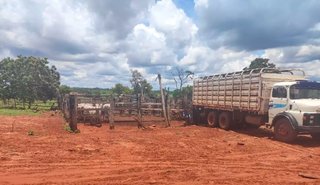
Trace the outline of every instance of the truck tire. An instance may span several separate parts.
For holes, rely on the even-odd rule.
[[[320,133],[312,133],[314,134],[310,134],[314,140],[319,141],[320,141]]]
[[[288,119],[286,118],[280,118],[275,124],[275,130],[274,128],[275,137],[277,140],[288,143],[293,142],[296,138],[298,133],[297,132],[291,125]]]
[[[220,114],[219,119],[219,124],[220,128],[224,129],[225,130],[230,130],[233,124],[231,113],[227,112],[224,112]]]
[[[193,109],[193,121],[197,126],[199,124],[200,120],[200,116],[198,110],[197,112],[198,107],[194,106]]]
[[[219,116],[217,111],[210,111],[207,116],[207,122],[209,127],[218,127],[219,125]]]

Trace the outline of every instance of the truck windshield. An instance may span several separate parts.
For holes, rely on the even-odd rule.
[[[320,99],[320,87],[307,87],[298,85],[294,85],[290,87],[290,99]]]

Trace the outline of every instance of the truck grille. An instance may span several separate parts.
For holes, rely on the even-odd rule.
[[[306,120],[303,120],[303,125],[306,126],[320,126],[320,114],[304,114],[304,115],[306,118]],[[311,123],[312,122],[314,123]]]

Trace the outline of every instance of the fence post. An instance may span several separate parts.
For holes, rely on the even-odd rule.
[[[166,112],[165,103],[165,99],[162,87],[161,79],[161,75],[159,74],[158,73],[158,78],[159,82],[160,90],[162,102],[162,111],[165,121],[163,125],[164,127],[168,127],[169,126],[168,123]]]
[[[74,131],[78,130],[77,127],[77,95],[70,95],[69,99],[70,105],[70,121],[69,125],[72,131]]]
[[[142,115],[141,104],[142,98],[143,98],[141,94],[137,94],[137,114],[138,124],[138,128],[141,128],[141,122],[142,116],[141,113]]]
[[[111,94],[110,105],[109,118],[110,126],[110,130],[114,130],[114,113],[115,103],[115,99],[114,94]]]
[[[61,100],[60,99],[61,95],[59,95],[57,100],[58,106],[58,110],[61,110],[61,106],[60,103],[61,105]]]
[[[167,112],[168,126],[170,126],[170,120],[171,122],[170,115],[170,92],[168,87],[168,90],[166,94],[166,103],[167,107],[165,108],[167,108]]]

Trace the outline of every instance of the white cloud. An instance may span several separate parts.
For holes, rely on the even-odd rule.
[[[190,47],[186,55],[180,61],[180,65],[189,67],[189,70],[194,71],[200,75],[209,75],[221,73],[228,73],[241,70],[250,64],[250,62],[259,56],[251,54],[245,51],[237,52],[221,47],[221,48],[214,50],[208,47],[200,46],[193,46],[195,47]]]
[[[7,58],[7,57],[14,58],[14,57],[11,53],[9,49],[1,49],[1,46],[0,48],[0,59]]]
[[[0,1],[0,57],[13,57],[19,54],[26,55],[32,55],[49,58],[50,64],[56,65],[61,74],[62,83],[73,86],[102,87],[110,87],[117,83],[122,83],[129,86],[130,69],[138,69],[149,82],[157,89],[159,83],[155,81],[157,74],[162,74],[164,86],[174,87],[174,82],[170,73],[177,65],[195,72],[199,76],[237,71],[249,65],[251,61],[258,57],[257,50],[266,52],[260,57],[268,58],[279,67],[288,68],[295,67],[305,69],[310,77],[320,76],[318,70],[320,54],[320,41],[319,37],[320,25],[318,18],[318,12],[312,14],[304,10],[313,10],[317,2],[306,3],[304,8],[299,6],[299,2],[289,3],[288,7],[283,3],[262,7],[255,2],[245,3],[232,3],[225,1],[194,0],[197,15],[195,19],[187,16],[183,9],[179,9],[172,0],[155,1],[151,0],[141,0],[137,1],[127,0],[116,1],[112,0],[98,0],[92,1],[80,0],[74,1],[52,0],[20,0]],[[286,9],[285,13],[277,19],[270,19],[268,14]],[[266,12],[261,19],[258,15],[262,12]],[[293,7],[297,7],[297,12],[292,13]]]
[[[192,38],[197,32],[198,28],[197,27],[190,18],[186,15],[182,9],[178,9],[174,3],[170,0],[163,0],[157,2],[150,10],[150,16],[149,20],[150,22],[150,26],[156,29],[156,30],[165,34],[168,44],[173,47],[178,48],[184,47],[185,45],[189,44]]]
[[[138,24],[134,29],[133,33],[129,35],[127,39],[128,45],[127,55],[128,59],[128,64],[133,67],[140,66],[173,65],[177,63],[177,58],[173,51],[166,47],[166,43],[165,34],[157,32],[155,28],[149,27],[142,24]]]
[[[320,46],[306,45],[305,46],[301,46],[300,50],[299,51],[296,55],[298,57],[308,56],[312,56],[316,54],[319,54],[320,52]]]
[[[320,31],[320,23],[317,23],[314,27],[309,30],[311,31]]]
[[[265,58],[271,59],[270,60],[270,62],[278,64],[276,63],[280,63],[284,56],[284,54],[283,49],[279,48],[277,49],[269,49],[265,50],[265,54],[264,54],[260,57]]]
[[[195,4],[195,7],[199,7],[202,6],[208,8],[208,0],[194,0]]]
[[[79,79],[87,77],[87,71],[85,70],[76,70],[75,72],[74,70],[75,78]]]

